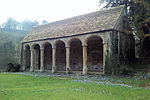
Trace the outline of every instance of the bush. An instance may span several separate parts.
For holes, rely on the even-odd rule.
[[[7,72],[11,72],[11,71],[14,67],[15,66],[11,63],[8,63]]]
[[[147,73],[140,71],[142,72],[139,72],[135,73],[134,78],[141,79],[141,80],[146,79],[148,79],[149,81],[150,77],[150,73],[148,71]]]
[[[8,65],[7,72],[19,72],[20,68],[21,68],[20,64],[15,64],[9,63]]]
[[[135,70],[133,68],[126,65],[127,66],[121,66],[119,70],[119,74],[122,76],[133,76],[135,72]]]

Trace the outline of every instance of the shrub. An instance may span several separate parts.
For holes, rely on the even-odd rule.
[[[11,71],[14,67],[15,66],[11,63],[8,63],[7,72],[11,72]]]
[[[14,67],[12,72],[19,72],[20,68],[21,68],[20,64],[14,64]]]
[[[8,65],[7,72],[19,72],[20,68],[21,68],[20,64],[15,64],[9,63]]]

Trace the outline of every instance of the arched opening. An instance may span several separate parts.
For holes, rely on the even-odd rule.
[[[49,43],[45,43],[44,46],[44,70],[51,70],[52,68],[52,45]]]
[[[30,54],[30,47],[31,46],[27,45],[25,47],[25,59],[24,57],[25,61],[25,66],[26,70],[30,70],[30,57],[31,59]]]
[[[150,37],[146,36],[148,37],[146,37],[143,39],[142,48],[142,54],[141,55],[146,58],[150,58]]]
[[[62,41],[56,41],[56,70],[59,71],[65,71],[66,69],[66,52],[65,43]]]
[[[33,65],[34,63],[34,67],[35,71],[37,68],[39,71],[40,67],[40,46],[37,44],[36,43],[33,47],[34,51],[33,58],[34,56],[33,60],[34,62]]]
[[[101,38],[98,36],[92,36],[88,38],[87,43],[87,63],[88,67],[87,65],[89,73],[90,71],[93,72],[102,72],[103,70],[103,46],[102,42],[103,42],[102,38]]]
[[[72,39],[74,40],[70,41],[70,67],[72,71],[82,71],[83,67],[82,69],[82,57],[83,59],[82,52],[82,42],[78,39]]]

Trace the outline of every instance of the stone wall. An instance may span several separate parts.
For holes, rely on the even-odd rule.
[[[125,34],[126,33],[119,33],[120,35],[119,39],[120,38],[119,44],[120,44],[119,48],[120,48],[119,54],[120,52],[119,56],[120,55],[119,57],[121,65],[122,64],[124,64],[128,62],[129,60],[133,60],[135,57],[135,49],[134,44],[135,46],[134,36]]]

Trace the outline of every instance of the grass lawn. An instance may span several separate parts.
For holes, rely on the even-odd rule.
[[[74,81],[68,78],[48,77],[33,76],[23,75],[19,75],[8,73],[0,73],[0,100],[150,100],[150,90],[148,89],[141,88],[137,87],[128,87],[115,85],[99,83],[90,82],[86,82]]]

